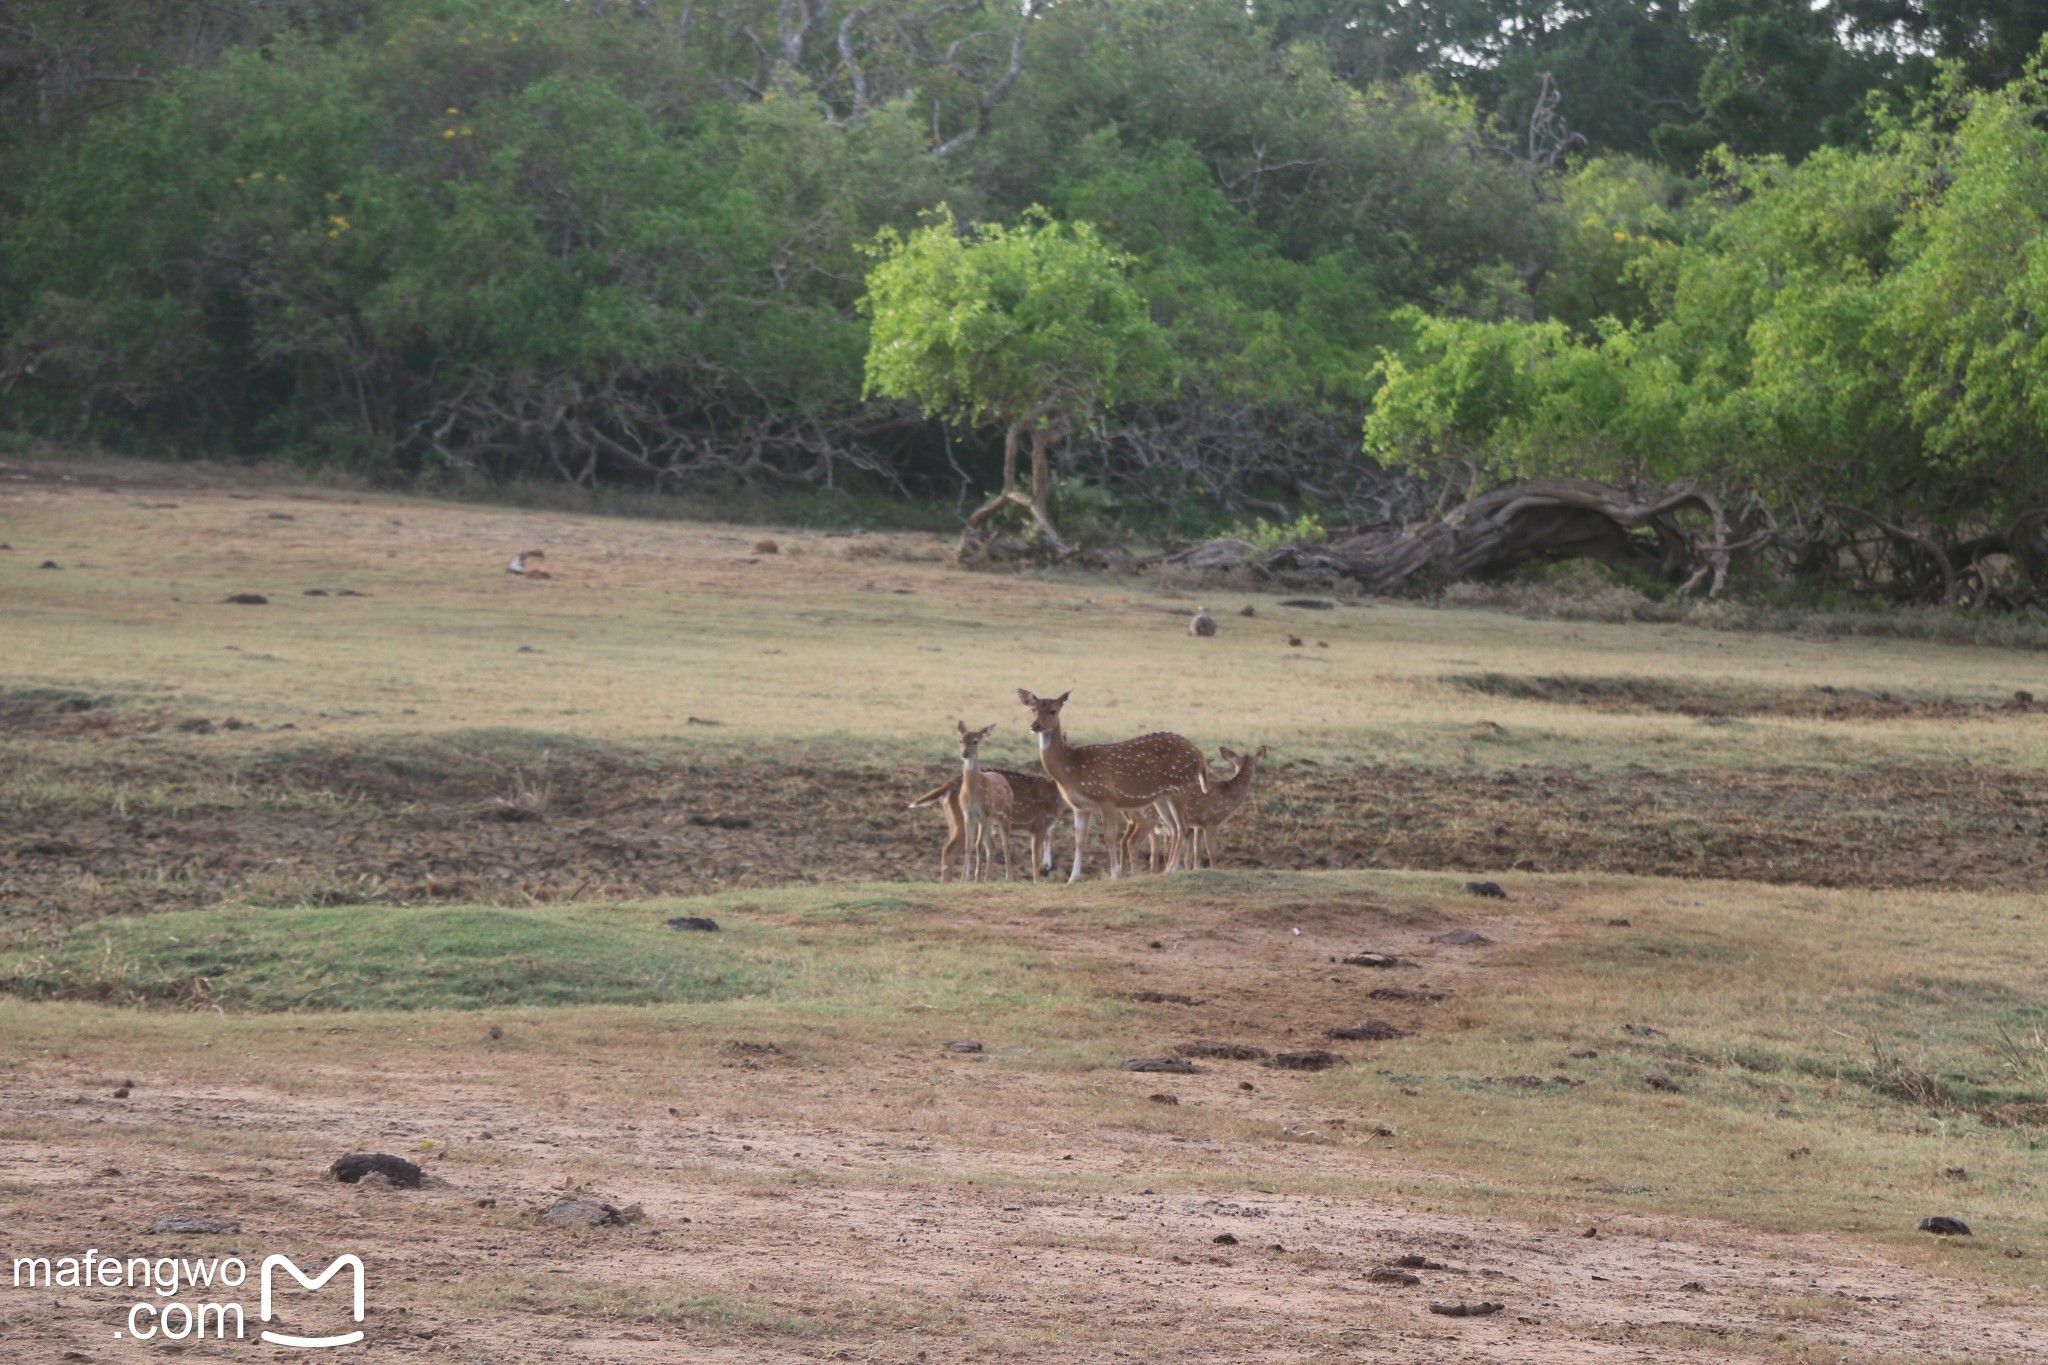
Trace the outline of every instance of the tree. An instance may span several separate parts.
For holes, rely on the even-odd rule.
[[[1126,258],[1108,248],[1088,224],[1061,224],[1035,205],[1016,228],[984,223],[962,233],[944,204],[906,238],[887,228],[877,236],[863,307],[873,318],[864,392],[915,401],[927,416],[973,425],[1005,425],[1003,488],[970,516],[962,542],[963,555],[975,552],[987,523],[1007,504],[1023,505],[1058,553],[1070,553],[1050,518],[1050,444],[1073,423],[1141,386],[1161,368],[1163,346],[1142,297],[1125,276]],[[1028,495],[1017,488],[1017,456],[1027,433],[1031,441],[1031,487]]]

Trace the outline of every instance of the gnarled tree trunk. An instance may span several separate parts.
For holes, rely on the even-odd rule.
[[[1729,561],[1727,520],[1717,498],[1685,481],[1641,494],[1585,480],[1543,480],[1501,488],[1474,496],[1442,517],[1369,529],[1327,545],[1286,545],[1254,562],[1266,572],[1295,572],[1356,579],[1368,593],[1393,594],[1427,583],[1496,576],[1525,563],[1587,558],[1661,577],[1689,591],[1705,582],[1709,595],[1719,594],[1725,584]],[[1681,525],[1676,514],[1690,507],[1707,513],[1712,535],[1704,545]]]
[[[1057,423],[1046,420],[1021,419],[1009,425],[1005,440],[1003,488],[974,512],[966,522],[959,549],[960,559],[971,562],[985,551],[991,538],[985,528],[992,517],[1006,505],[1017,504],[1028,510],[1042,535],[1059,556],[1071,555],[1073,549],[1059,535],[1050,517],[1049,498],[1051,485],[1050,446]],[[1027,430],[1031,438],[1031,486],[1028,494],[1017,487],[1017,466],[1020,443]]]

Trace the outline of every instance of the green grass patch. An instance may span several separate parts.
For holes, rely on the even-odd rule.
[[[237,1011],[474,1009],[494,1006],[689,1003],[729,1000],[767,992],[781,970],[723,934],[676,934],[652,913],[557,907],[518,908],[349,906],[194,911],[109,920],[70,932],[48,948],[0,959],[0,989],[28,998],[220,1007]]]

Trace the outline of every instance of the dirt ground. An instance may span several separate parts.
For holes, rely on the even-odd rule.
[[[553,1017],[493,1043],[478,1016],[440,1016],[387,1028],[280,1021],[221,1041],[247,1057],[187,1048],[126,1061],[112,1048],[39,1050],[9,1068],[0,1179],[15,1195],[7,1255],[247,1253],[251,1245],[325,1259],[352,1250],[368,1265],[368,1358],[605,1361],[1291,1360],[1560,1361],[2038,1359],[2048,1347],[2048,1310],[1975,1291],[1842,1241],[1620,1211],[1590,1192],[1583,1214],[1527,1223],[1436,1202],[1460,1176],[1414,1163],[1368,1113],[1332,1113],[1309,1075],[1247,1061],[1202,1060],[1198,1074],[1069,1073],[1009,1065],[1001,1037],[976,1054],[925,1046],[692,1038],[654,1048]],[[1144,1026],[1158,1051],[1201,1037],[1282,1050],[1329,1045],[1368,1067],[1378,1044],[1324,1043],[1322,1029],[1360,1013],[1358,972],[1334,972],[1280,940],[1198,923],[1157,949],[1139,932],[1077,935],[1053,917],[1015,926],[1044,952],[1108,957],[1120,985],[1201,1002],[1145,1004]],[[0,1340],[38,1360],[120,1361],[154,1352],[114,1338],[133,1296],[123,1289],[28,1294],[0,1285]],[[1441,923],[1387,925],[1380,946],[1421,963],[1402,983],[1452,993],[1484,987],[1470,951],[1434,945]],[[352,1188],[322,1178],[326,1164],[349,1149],[410,1154],[431,1173],[425,1190]],[[626,1226],[557,1227],[539,1214],[568,1193],[644,1214]],[[155,1219],[178,1214],[236,1219],[245,1237],[150,1234]],[[1402,1028],[1445,1027],[1429,1003],[1392,1000],[1370,1008]],[[294,1353],[248,1342],[189,1346],[193,1358],[284,1359]],[[1543,931],[1498,911],[1474,922],[1507,946]],[[286,1308],[294,1330],[326,1330],[317,1301]],[[1404,1257],[1421,1257],[1410,1284],[1372,1280]],[[1440,1317],[1430,1304],[1502,1305],[1484,1317]]]
[[[457,901],[560,902],[818,882],[932,878],[944,822],[935,810],[906,814],[901,803],[949,777],[945,768],[911,766],[819,768],[761,757],[704,764],[588,752],[550,754],[540,808],[513,809],[509,778],[399,776],[364,753],[295,767],[268,762],[243,782],[258,797],[245,809],[194,807],[164,814],[0,815],[0,903],[50,922],[213,904],[227,897],[280,904]],[[1253,800],[1220,841],[1229,866],[1273,869],[1392,867],[1469,872],[1592,871],[1868,888],[2030,889],[2048,877],[2048,802],[2030,776],[1966,764],[1867,769],[1851,778],[1808,767],[1587,774],[1541,767],[1464,776],[1417,768],[1316,765],[1306,761],[1263,768]],[[178,764],[202,771],[210,762],[199,736]],[[1071,856],[1070,829],[1059,837],[1062,877]],[[65,713],[51,723],[83,723],[91,714]]]
[[[874,537],[750,556],[745,532],[260,490],[5,470],[0,509],[45,657],[15,662],[0,710],[0,761],[33,767],[0,820],[0,925],[22,941],[105,914],[229,905],[600,901],[803,883],[928,880],[944,826],[901,804],[949,775],[941,765],[803,758],[803,736],[842,742],[841,678],[898,658],[884,757],[906,754],[907,713],[943,736],[959,703],[1048,670],[1087,692],[1097,735],[1197,712],[1213,734],[1267,736],[1274,697],[1302,716],[1220,847],[1229,867],[1629,873],[1834,887],[2033,891],[2048,870],[2031,660],[1843,647],[1811,681],[1778,641],[1647,631],[1535,630],[1507,617],[1368,605],[1296,619],[1268,606],[1193,656],[1173,606],[1132,586],[962,574]],[[1003,1036],[901,1038],[907,1016],[745,1026],[751,1006],[233,1017],[0,1001],[0,1248],[6,1256],[292,1254],[310,1269],[352,1251],[369,1265],[365,1357],[482,1361],[1412,1360],[1417,1361],[2024,1360],[2048,1357],[2048,1307],[1993,1236],[1917,1243],[1771,1231],[1772,1208],[1742,1205],[1743,1226],[1634,1210],[1590,1143],[1576,1208],[1464,1168],[1351,1094],[1397,1095],[1398,1041],[1331,1040],[1340,1025],[1449,1037],[1493,958],[1431,941],[1455,923],[1392,920],[1367,944],[1422,964],[1388,975],[1326,962],[1305,908],[1278,894],[1250,909],[1176,903],[1171,935],[1057,909],[991,926],[929,892],[906,911],[968,943],[998,933],[1122,998],[1134,1057],[1219,1042],[1276,1053],[1331,1049],[1368,1088],[1205,1052],[1187,1074],[1085,1069]],[[0,1347],[27,1362],[293,1358],[288,1348],[121,1339],[129,1290],[17,1290],[0,1272]],[[579,736],[520,759],[437,765],[420,757],[452,733]],[[349,1150],[410,1156],[432,1176],[419,1191],[337,1185],[323,1172]],[[1559,929],[1518,902],[1473,901],[1469,917],[1507,954]],[[618,1226],[559,1227],[540,1215],[567,1193],[639,1213]],[[1508,1039],[1555,1088],[1571,1054],[1550,1036]],[[532,585],[502,573],[510,549],[545,543],[557,578]],[[1516,1102],[1524,1077],[1473,1074],[1471,1110]],[[169,1215],[229,1218],[239,1233],[151,1233]],[[1913,1238],[1906,1196],[1876,1177],[1886,1227]],[[1506,1141],[1489,1171],[1565,1160]],[[321,1331],[331,1305],[289,1300],[288,1322]],[[318,611],[374,605],[342,640]],[[382,650],[427,657],[414,675],[364,663]],[[1430,1304],[1500,1304],[1486,1316],[1438,1316]],[[1412,1256],[1414,1284],[1371,1278]],[[1506,668],[1468,687],[1444,669]],[[1573,746],[1624,755],[1595,772]],[[274,593],[255,616],[225,595]],[[1699,1178],[1676,1145],[1672,1182]]]

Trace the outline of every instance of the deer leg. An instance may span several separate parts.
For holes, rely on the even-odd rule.
[[[1082,856],[1086,837],[1088,818],[1085,812],[1077,807],[1074,812],[1075,836],[1075,853],[1072,870],[1067,884],[1071,885],[1077,883],[1081,876]]]
[[[1184,809],[1177,812],[1176,849],[1176,865],[1184,870],[1193,866],[1191,845],[1195,836],[1193,828]]]
[[[964,830],[960,822],[951,818],[949,813],[949,825],[947,837],[942,849],[938,881],[943,884],[947,881],[956,850],[962,850],[964,843]]]
[[[1159,826],[1166,850],[1163,862],[1164,871],[1174,869],[1179,848],[1177,814],[1170,796],[1158,802],[1154,808],[1157,813]]]

